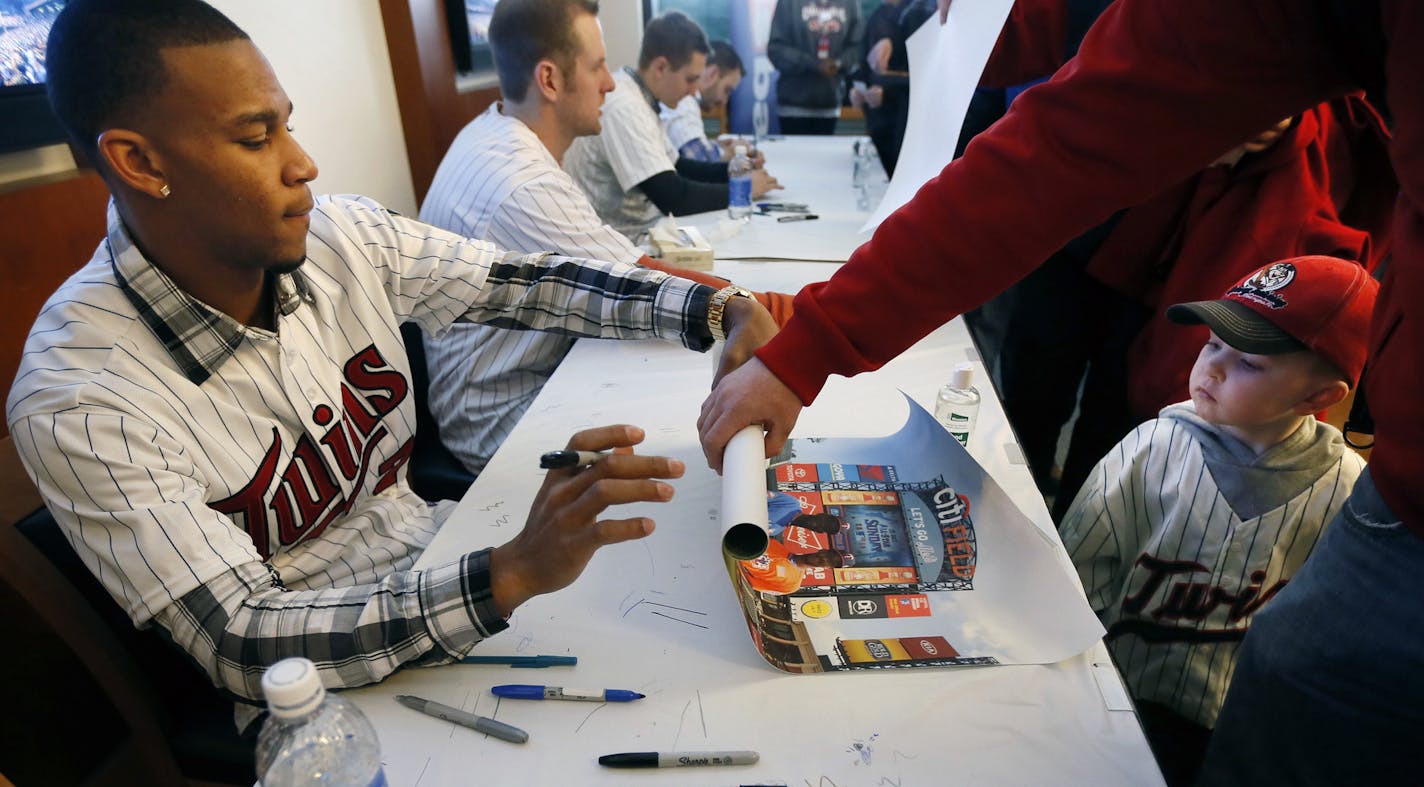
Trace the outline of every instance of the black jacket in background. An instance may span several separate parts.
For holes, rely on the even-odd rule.
[[[780,75],[777,85],[777,102],[782,105],[807,108],[826,109],[839,107],[842,101],[843,77],[855,69],[863,57],[860,7],[857,0],[778,0],[772,17],[767,54]],[[830,56],[840,62],[840,74],[834,77],[824,76],[820,71],[817,50],[822,33],[821,10],[829,12],[832,18],[825,24]]]

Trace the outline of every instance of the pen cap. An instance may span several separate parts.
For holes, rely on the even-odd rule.
[[[292,657],[277,662],[267,669],[262,678],[261,685],[271,714],[278,719],[296,719],[311,713],[323,702],[325,691],[314,664],[306,658]]]

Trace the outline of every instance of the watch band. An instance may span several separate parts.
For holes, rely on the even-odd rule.
[[[753,298],[752,293],[747,289],[734,285],[728,285],[712,295],[709,301],[707,316],[708,327],[715,341],[726,341],[726,334],[724,320],[726,306],[732,297]]]

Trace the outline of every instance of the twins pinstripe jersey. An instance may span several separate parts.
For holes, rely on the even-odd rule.
[[[660,119],[669,142],[681,157],[704,161],[722,161],[721,147],[706,137],[699,97],[695,95],[685,97],[675,108],[660,107]]]
[[[530,128],[516,118],[504,116],[496,103],[465,127],[456,138],[439,167],[421,210],[421,220],[464,236],[483,238],[502,248],[524,251],[553,249],[565,254],[624,261],[637,260],[642,254],[629,240],[600,221],[586,197]],[[442,442],[472,471],[479,473],[575,342],[575,337],[540,332],[512,331],[477,324],[456,324],[438,338],[425,337],[425,345],[430,376],[429,406],[438,423]]]
[[[587,195],[597,214],[617,231],[634,238],[661,217],[659,210],[642,191],[633,187],[662,172],[675,170],[677,153],[664,134],[657,110],[658,102],[643,87],[627,67],[614,73],[615,89],[606,96],[602,111],[602,133],[574,140],[564,157],[563,167]]]
[[[1248,518],[1239,517],[1215,476],[1231,470],[1208,459],[1199,436],[1203,424],[1188,403],[1165,409],[1162,417],[1142,424],[1100,462],[1059,526],[1061,534],[1092,605],[1108,629],[1107,642],[1134,697],[1163,704],[1204,727],[1213,728],[1230,681],[1239,645],[1256,611],[1271,599],[1303,565],[1324,527],[1344,503],[1364,464],[1333,427],[1308,419],[1289,441],[1260,455],[1285,473],[1308,466],[1311,481],[1282,492],[1281,503]]]
[[[449,508],[431,508],[411,492],[404,476],[415,424],[407,364],[397,324],[408,319],[435,333],[459,318],[557,330],[573,334],[668,338],[702,350],[712,343],[704,321],[711,289],[634,266],[543,255],[520,256],[398,216],[360,198],[321,198],[312,212],[306,262],[293,274],[274,275],[276,331],[247,327],[191,298],[140,253],[111,205],[107,238],[90,261],[51,297],[34,324],[7,407],[7,420],[26,466],[79,556],[139,625],[160,624],[226,689],[242,698],[259,699],[261,670],[280,657],[303,654],[316,662],[328,687],[352,686],[379,680],[404,663],[439,663],[464,654],[479,640],[505,627],[490,598],[487,551],[426,571],[411,568]]]

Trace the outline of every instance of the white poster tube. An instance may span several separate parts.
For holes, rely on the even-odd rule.
[[[750,560],[765,554],[769,540],[768,530],[769,526],[765,475],[766,469],[764,434],[760,425],[750,425],[737,432],[728,443],[724,452],[721,507],[724,552],[736,560]]]

